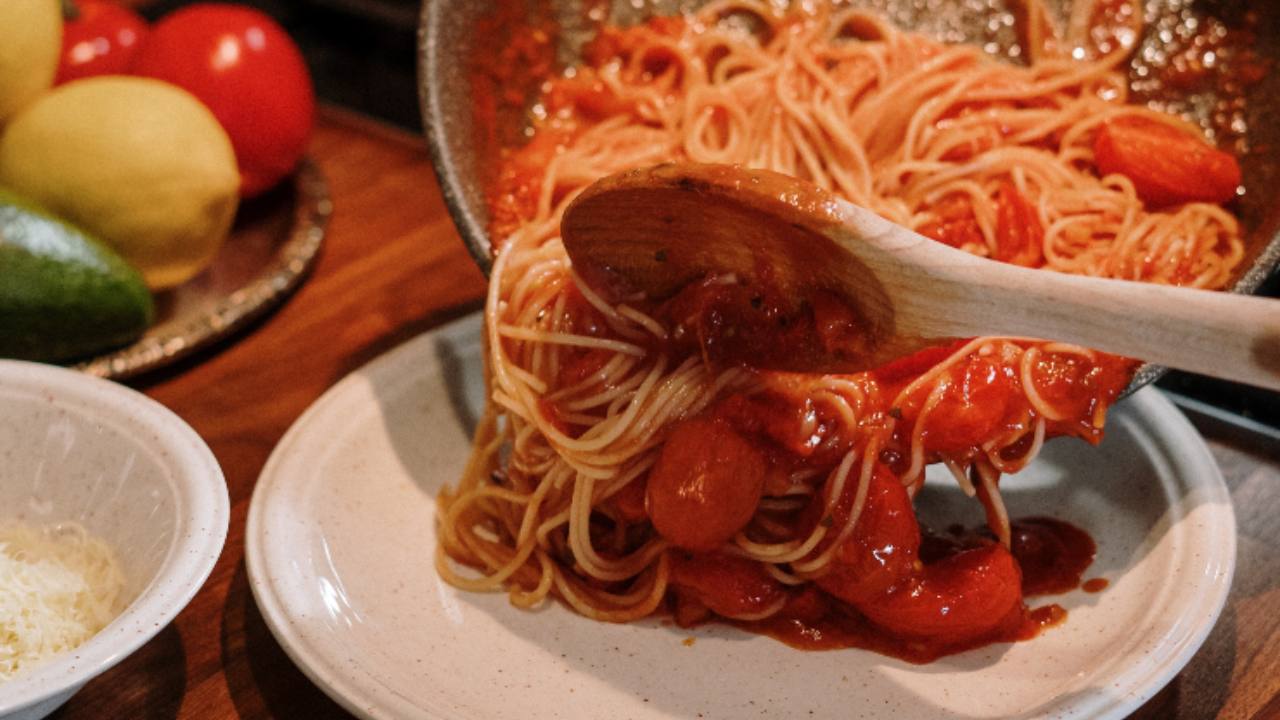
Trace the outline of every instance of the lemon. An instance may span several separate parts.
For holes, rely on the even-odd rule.
[[[231,141],[210,111],[188,92],[164,82],[136,77],[106,76],[72,81],[46,94],[13,117],[0,136],[0,183],[100,238],[142,273],[149,288],[162,290],[186,281],[208,266],[228,234],[237,207],[240,178]]]
[[[0,0],[0,123],[23,107],[52,85],[58,65],[62,36],[62,18],[59,0]]]

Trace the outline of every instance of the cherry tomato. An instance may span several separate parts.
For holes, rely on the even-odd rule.
[[[64,26],[62,52],[54,84],[60,84],[84,77],[126,73],[148,33],[148,26],[145,20],[130,9],[109,0],[80,0],[64,5],[67,14]]]
[[[925,448],[930,451],[944,453],[958,453],[980,444],[998,428],[1015,393],[1015,387],[1011,371],[1000,363],[986,358],[975,357],[951,369],[952,384],[944,393],[942,399],[925,420]]]
[[[785,587],[765,571],[759,563],[745,558],[716,554],[684,556],[678,553],[672,555],[671,570],[671,584],[717,614],[729,618],[751,618],[776,607],[786,596]]]
[[[1101,127],[1094,141],[1095,162],[1101,175],[1122,174],[1132,181],[1138,196],[1150,206],[1158,207],[1198,201],[1223,204],[1234,198],[1241,181],[1241,170],[1234,156],[1213,147],[1203,140],[1166,124],[1143,117],[1123,117],[1108,122]]]
[[[952,247],[961,248],[967,245],[981,246],[985,244],[984,236],[975,216],[970,198],[961,194],[952,194],[940,201],[932,210],[936,218],[916,229],[920,234]]]
[[[970,341],[968,339],[961,339],[949,343],[925,348],[914,353],[889,362],[873,371],[876,379],[885,384],[893,384],[916,378],[946,359]]]
[[[1012,183],[1007,181],[1002,183],[997,193],[998,222],[996,235],[997,243],[994,259],[1013,264],[1031,267],[1040,265],[1043,255],[1044,230],[1035,206],[1019,192]]]
[[[134,72],[182,86],[206,104],[225,128],[234,146],[242,177],[241,195],[250,197],[267,190],[293,171],[307,148],[314,121],[315,101],[310,75],[298,48],[279,25],[262,12],[241,6],[211,3],[188,6],[163,18],[156,25],[135,59]]]
[[[970,642],[993,633],[1022,612],[1021,572],[1012,555],[1001,544],[992,544],[963,551],[942,561],[925,567],[923,572],[896,586],[886,595],[856,604],[857,609],[878,625],[902,637],[929,638],[952,643]]]
[[[647,481],[647,511],[656,530],[674,545],[693,551],[713,551],[729,540],[750,521],[761,497],[766,470],[766,461],[762,453],[734,430],[726,420],[698,417],[674,426]]]
[[[826,434],[827,428],[820,423],[816,428],[812,420],[816,416],[812,401],[805,395],[760,394],[749,396],[736,394],[729,396],[716,405],[713,412],[728,420],[737,431],[745,436],[765,435],[792,454],[804,458],[810,457]]]
[[[854,605],[880,597],[896,583],[913,572],[921,541],[921,535],[910,498],[905,487],[884,465],[877,465],[872,477],[866,500],[852,535],[837,548],[827,573],[816,582],[830,594]],[[857,482],[850,480],[830,519],[831,533],[838,533],[848,518],[856,491]],[[823,505],[823,499],[819,497],[811,507]]]

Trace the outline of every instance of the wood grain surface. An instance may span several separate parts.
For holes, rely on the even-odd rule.
[[[174,623],[133,656],[88,686],[52,717],[62,720],[138,719],[142,720],[321,719],[350,717],[305,678],[270,635],[249,591],[244,561],[245,520],[254,484],[272,449],[292,422],[329,387],[357,367],[413,336],[478,308],[485,284],[453,229],[420,139],[331,109],[323,112],[311,151],[329,180],[335,209],[324,250],[311,279],[279,310],[236,339],[183,364],[132,384],[179,414],[208,442],[226,474],[233,509],[225,551],[204,588]],[[1280,449],[1274,445],[1229,439],[1210,436],[1211,446],[1229,481],[1239,519],[1239,561],[1227,608],[1202,649],[1182,673],[1133,717],[1147,719],[1280,718]]]

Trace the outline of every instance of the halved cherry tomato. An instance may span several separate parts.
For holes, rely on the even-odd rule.
[[[1021,573],[1015,559],[1003,545],[992,543],[976,548],[962,551],[946,559],[925,567],[922,573],[894,587],[892,591],[877,598],[856,604],[857,609],[873,622],[896,635],[912,638],[927,638],[949,643],[964,643],[988,636],[1021,614]]]
[[[984,245],[985,241],[980,227],[974,215],[972,203],[967,195],[955,194],[946,197],[932,209],[936,219],[918,228],[920,234],[952,247],[960,248],[967,244]]]
[[[1099,405],[1110,406],[1129,382],[1136,365],[1135,361],[1110,355],[1098,354],[1091,360],[1073,354],[1044,352],[1037,360],[1031,374],[1038,395],[1064,417],[1064,422],[1074,422],[1095,430],[1093,423],[1095,411]]]
[[[1028,267],[1039,267],[1043,256],[1044,231],[1036,208],[1009,182],[1003,182],[997,192],[997,220],[996,237],[997,243],[994,259],[1013,264]]]
[[[767,467],[765,456],[733,429],[728,421],[717,418],[698,417],[673,426],[647,482],[647,510],[654,526],[660,535],[679,547],[695,551],[712,551],[728,541],[751,520],[761,496]]]
[[[803,585],[800,590],[790,595],[785,605],[778,614],[780,618],[796,620],[807,625],[811,625],[818,622],[829,613],[832,601],[828,595],[813,585]]]
[[[815,424],[816,411],[811,400],[805,396],[792,397],[777,393],[762,393],[751,396],[733,394],[720,402],[713,408],[716,415],[728,420],[737,431],[746,436],[764,435],[795,456],[808,458],[825,438],[830,428],[821,423]]]
[[[817,580],[818,585],[832,595],[852,604],[869,601],[882,596],[891,587],[913,572],[922,538],[910,498],[904,485],[884,465],[877,465],[872,477],[865,503],[851,536],[836,549],[827,573]],[[838,532],[848,518],[857,483],[850,481],[830,518],[820,520],[832,528],[832,533]],[[814,504],[822,504],[821,497]]]
[[[892,361],[874,370],[873,373],[880,382],[887,383],[895,383],[914,378],[924,373],[953,354],[970,340],[961,339],[946,344],[926,348]]]
[[[1039,355],[1031,373],[1031,378],[1038,395],[1061,415],[1074,419],[1086,417],[1096,399],[1094,376],[1096,372],[1094,363],[1079,355],[1044,352]]]
[[[718,554],[684,556],[678,553],[672,556],[670,583],[707,608],[724,617],[741,618],[757,615],[776,606],[786,595],[784,586],[766,572],[758,562],[744,558]]]
[[[590,348],[580,348],[569,351],[563,356],[557,378],[557,387],[562,388],[574,386],[600,372],[615,355],[609,352]]]
[[[558,405],[553,402],[549,401],[545,398],[540,398],[537,403],[540,411],[544,418],[549,422],[560,432],[567,435],[572,435],[573,429],[563,416]]]
[[[79,0],[73,3],[68,0],[64,4],[65,19],[63,33],[63,44],[55,84],[60,84],[84,77],[127,73],[138,50],[149,32],[147,23],[142,17],[128,8],[108,0]]]
[[[1094,142],[1095,161],[1101,175],[1122,174],[1131,180],[1139,197],[1149,206],[1160,207],[1190,202],[1226,203],[1234,197],[1241,182],[1241,171],[1238,163],[1232,155],[1214,148],[1203,140],[1171,126],[1143,117],[1127,116],[1107,122],[1099,130]]]
[[[242,178],[241,195],[248,197],[263,193],[293,171],[306,150],[314,122],[315,102],[311,79],[301,53],[283,29],[267,15],[247,7],[225,4],[192,4],[165,17],[157,23],[136,57],[134,72],[182,86],[207,105],[226,130],[234,147]]]
[[[490,233],[496,242],[503,241],[526,220],[535,214],[541,191],[546,166],[573,135],[572,130],[551,125],[537,131],[527,144],[511,152],[505,159],[490,194],[490,203],[492,216]]]
[[[979,444],[989,438],[1003,418],[1015,390],[1010,370],[999,363],[983,357],[974,357],[950,369],[953,381],[939,402],[925,419],[925,446],[927,450],[937,452],[959,452]]]

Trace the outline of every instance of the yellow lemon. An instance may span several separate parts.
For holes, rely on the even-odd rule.
[[[27,104],[52,85],[57,70],[62,39],[62,18],[59,0],[0,0],[0,123]]]
[[[239,174],[231,141],[210,111],[193,96],[176,86],[150,79],[106,75],[74,81],[50,91],[10,120],[0,137],[0,183],[97,236],[140,271],[151,289],[163,289],[185,282],[210,264],[228,233],[238,204]]]

